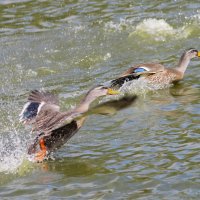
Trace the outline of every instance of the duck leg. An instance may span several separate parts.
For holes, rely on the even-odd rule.
[[[40,148],[41,150],[37,153],[36,153],[35,157],[35,161],[40,162],[42,162],[46,156],[47,154],[47,149],[44,143],[44,139],[42,139],[44,138],[40,139],[39,144],[40,144]]]

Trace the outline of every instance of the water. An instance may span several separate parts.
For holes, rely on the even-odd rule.
[[[78,0],[62,1],[0,0],[0,50],[0,84],[1,110],[0,137],[0,199],[138,199],[200,199],[199,167],[200,159],[199,155],[200,111],[199,60],[195,59],[190,63],[183,81],[174,87],[153,92],[139,91],[139,99],[134,105],[112,116],[97,116],[89,117],[82,129],[64,146],[54,154],[53,159],[41,164],[30,163],[26,157],[27,146],[33,137],[30,133],[30,129],[25,129],[18,121],[18,116],[30,90],[43,88],[59,95],[61,107],[66,110],[74,107],[92,86],[116,77],[133,64],[151,61],[158,61],[167,66],[174,66],[184,49],[192,47],[199,49],[200,31],[200,4],[196,1],[150,1],[146,0],[138,1],[121,0],[103,1],[86,1]]]

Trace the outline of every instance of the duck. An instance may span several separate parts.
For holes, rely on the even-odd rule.
[[[113,80],[107,82],[105,85],[112,88],[121,88],[125,82],[128,82],[134,80],[144,80],[149,85],[157,86],[156,89],[160,89],[171,86],[171,85],[176,83],[183,79],[186,70],[190,62],[190,60],[196,57],[200,57],[200,51],[194,48],[190,48],[190,49],[184,51],[180,58],[177,66],[173,68],[167,68],[161,64],[157,63],[148,63],[138,64],[131,67],[123,73],[117,78]]]
[[[32,125],[32,132],[37,133],[35,138],[28,148],[28,155],[33,155],[33,161],[37,162],[41,162],[47,158],[50,153],[58,149],[68,141],[83,125],[88,114],[92,113],[89,108],[90,104],[99,97],[107,95],[115,95],[119,94],[119,92],[107,87],[99,85],[101,86],[96,86],[87,92],[87,93],[80,103],[80,104],[70,111],[62,112],[60,110],[58,97],[48,92],[44,91],[35,90],[30,93],[28,97],[28,102],[24,106],[20,115],[20,121],[25,125]],[[122,109],[131,104],[135,99],[134,97],[128,99],[124,97],[120,100],[112,100],[112,102],[107,102],[103,103],[104,105],[109,104],[110,108],[112,106],[116,108],[116,110]]]

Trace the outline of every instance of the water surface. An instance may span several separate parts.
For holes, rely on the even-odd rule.
[[[89,117],[82,129],[65,145],[53,155],[53,159],[41,164],[32,163],[27,160],[26,155],[27,146],[33,138],[29,128],[25,129],[18,121],[18,116],[30,90],[43,88],[59,95],[62,110],[74,107],[92,86],[116,77],[133,64],[151,61],[158,61],[172,68],[177,62],[183,50],[192,47],[199,49],[200,33],[200,5],[197,1],[175,0],[170,2],[166,1],[131,1],[127,0],[95,1],[76,0],[66,1],[52,1],[42,0],[38,1],[24,0],[0,0],[0,84],[1,110],[0,137],[0,199],[138,199],[200,199],[199,143],[200,122],[200,88],[199,84],[200,76],[199,70],[200,60],[194,58],[187,70],[184,80],[174,87],[154,92],[140,92],[138,101],[132,106],[111,116],[95,116]]]

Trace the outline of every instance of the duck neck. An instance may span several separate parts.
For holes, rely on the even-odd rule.
[[[97,98],[89,94],[87,95],[86,95],[79,105],[78,105],[76,109],[75,108],[76,112],[78,112],[83,113],[88,111],[90,104]]]
[[[176,70],[177,70],[183,74],[184,74],[190,61],[190,58],[187,57],[185,53],[181,56],[181,57],[179,61],[177,68],[176,66]]]

